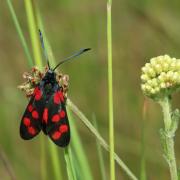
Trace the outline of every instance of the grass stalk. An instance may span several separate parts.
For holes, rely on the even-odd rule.
[[[145,124],[147,113],[147,101],[145,98],[144,102],[142,116],[142,120],[141,135],[141,155],[140,170],[140,180],[145,180],[147,179],[146,174],[146,162],[145,157],[146,159],[145,154]]]
[[[33,66],[33,62],[29,49],[27,45],[27,43],[24,36],[21,28],[17,17],[11,1],[12,0],[6,0],[7,4],[9,8],[10,13],[15,26],[17,32],[19,36],[20,41],[23,48],[28,61],[29,66],[33,67],[31,66]]]
[[[109,152],[109,148],[110,149],[108,144],[107,143],[102,137],[99,133],[90,122],[82,112],[69,100],[71,99],[67,99],[67,104],[70,110],[76,114],[80,119],[83,123],[97,139],[100,144],[105,150]],[[137,178],[131,171],[128,167],[119,157],[115,152],[113,155],[113,158],[117,163],[124,171],[128,175],[130,179],[135,180],[137,180]]]
[[[46,154],[46,150],[44,137],[41,133],[41,167],[40,165],[41,169],[41,179],[43,180],[47,180],[47,171],[46,168],[47,170],[47,166],[46,159],[47,161]]]
[[[111,13],[112,1],[110,0],[108,0],[107,5],[107,42],[108,60],[108,98],[109,116],[109,134],[110,156],[110,178],[111,180],[115,180],[115,170],[114,153],[114,125],[113,108],[113,85],[112,68],[112,32]]]
[[[72,154],[71,147],[69,144],[68,148],[67,148],[70,160],[72,172],[73,174],[74,180],[77,180],[76,172],[75,168],[75,164],[73,160],[73,155]]]
[[[44,26],[43,19],[40,12],[38,7],[34,5],[34,13],[35,11],[37,21],[38,27],[41,31],[43,35],[44,43],[44,44],[48,58],[50,62],[49,61],[50,65],[50,66],[55,67],[55,65],[56,65],[54,56],[49,42],[45,32]]]
[[[68,177],[69,180],[76,180],[76,177],[74,167],[73,168],[71,157],[70,158],[71,154],[68,152],[70,151],[69,148],[71,147],[66,147],[68,148],[65,148],[64,152],[67,169],[66,167],[67,171]]]
[[[99,160],[100,168],[102,179],[102,180],[106,180],[107,179],[106,176],[105,165],[103,155],[102,149],[97,139],[96,140],[96,144]],[[93,114],[93,122],[94,126],[98,131],[98,125],[95,117]]]
[[[31,41],[33,53],[35,61],[35,63],[41,70],[42,68],[42,60],[40,46],[38,31],[38,29],[36,23],[35,17],[33,9],[32,2],[31,0],[24,0],[27,17],[27,19],[30,35]]]
[[[61,171],[61,167],[58,156],[58,148],[57,150],[58,146],[57,148],[50,140],[49,143],[49,150],[52,164],[53,168],[53,172],[55,177],[54,179],[58,180],[62,180],[63,179],[62,176]]]
[[[1,147],[0,148],[0,159],[4,166],[6,170],[8,175],[9,175],[9,179],[12,180],[16,180],[17,179],[15,175],[11,165],[6,155]]]

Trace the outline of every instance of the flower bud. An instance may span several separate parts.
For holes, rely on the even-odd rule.
[[[142,67],[141,82],[142,80],[141,88],[144,94],[154,99],[158,99],[168,95],[170,95],[179,88],[180,88],[180,59],[172,58],[167,55],[163,55],[165,56],[160,56],[150,59],[150,63],[146,63],[144,67]]]

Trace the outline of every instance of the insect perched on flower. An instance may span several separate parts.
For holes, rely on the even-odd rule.
[[[70,141],[70,129],[66,109],[67,90],[68,84],[68,76],[57,73],[55,71],[60,65],[77,56],[91,49],[88,48],[86,49],[82,49],[76,53],[60,62],[53,68],[50,67],[49,62],[44,46],[43,37],[40,31],[40,36],[41,42],[47,62],[47,67],[44,73],[40,72],[36,67],[32,69],[31,73],[25,73],[23,77],[27,80],[23,85],[19,86],[19,88],[25,91],[27,96],[31,98],[30,99],[21,121],[20,128],[20,135],[23,139],[28,140],[34,137],[42,130],[44,134],[49,136],[52,141],[57,145],[61,147],[64,147],[68,145]]]

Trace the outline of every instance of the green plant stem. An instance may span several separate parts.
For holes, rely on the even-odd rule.
[[[111,11],[112,1],[110,0],[107,3],[107,39],[108,57],[108,97],[109,115],[109,135],[110,153],[110,178],[111,180],[115,180],[115,170],[114,153],[114,126],[113,109],[113,86],[112,69],[112,35],[111,28],[112,30],[111,15]]]
[[[170,101],[168,97],[165,97],[160,103],[163,111],[164,119],[165,130],[168,131],[170,129],[171,125],[171,120],[172,122],[171,117],[171,106]]]
[[[1,146],[0,147],[0,160],[4,166],[6,170],[9,177],[8,179],[14,180],[18,180],[17,179],[15,175],[11,165],[6,155]]]
[[[9,9],[10,12],[14,23],[16,29],[19,36],[19,38],[21,42],[23,48],[27,58],[29,65],[30,66],[32,67],[33,65],[33,61],[28,48],[27,43],[24,36],[18,20],[12,4],[11,0],[7,0],[6,2],[7,2]]]
[[[49,148],[50,156],[53,169],[54,176],[54,180],[60,180],[64,179],[62,177],[61,170],[61,166],[58,154],[58,149],[59,151],[58,147],[55,146],[54,143],[52,143],[49,139],[49,146],[48,146]]]
[[[174,146],[174,140],[175,132],[172,133],[171,128],[172,121],[171,114],[172,113],[171,108],[170,98],[168,97],[166,97],[159,102],[162,108],[164,117],[165,133],[164,139],[165,143],[166,149],[163,150],[165,151],[164,153],[169,166],[171,178],[171,180],[178,180],[177,171],[176,161],[175,157]]]
[[[65,157],[65,158],[67,169],[68,179],[71,180],[76,180],[75,171],[73,168],[71,157],[70,158],[71,155],[69,151],[70,151],[68,146],[67,149],[66,147],[64,151]]]
[[[147,101],[146,99],[144,100],[143,111],[142,123],[141,130],[141,154],[140,169],[140,180],[145,180],[147,179],[146,174],[146,159],[145,155],[146,157],[145,150],[145,141],[146,143],[145,138],[145,124],[147,113]]]
[[[47,180],[47,169],[46,166],[47,168],[46,157],[47,157],[46,153],[45,140],[43,135],[41,133],[41,179],[43,180]]]
[[[29,29],[31,40],[32,48],[35,61],[36,65],[41,69],[42,69],[42,60],[40,46],[39,38],[38,33],[38,28],[36,27],[36,23],[33,10],[32,1],[30,0],[24,0],[25,6],[27,17],[27,18]]]
[[[106,180],[107,178],[106,177],[106,173],[104,160],[103,155],[102,148],[99,143],[97,139],[96,140],[97,151],[98,153],[100,166],[101,176],[102,176],[102,180]],[[93,115],[93,119],[92,117],[94,126],[98,131],[98,126],[95,115]]]
[[[44,43],[44,44],[48,58],[49,59],[50,67],[55,67],[56,63],[55,60],[50,44],[48,40],[48,37],[46,36],[44,24],[43,18],[39,9],[38,6],[36,6],[35,2],[34,5],[34,11],[36,15],[37,23],[38,27],[41,31],[43,35]],[[44,59],[46,58],[45,56]]]

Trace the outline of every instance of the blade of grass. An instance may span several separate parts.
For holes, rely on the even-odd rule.
[[[74,179],[77,180],[76,169],[75,171],[76,167],[75,169],[75,164],[73,160],[73,154],[72,156],[71,146],[68,146],[68,152],[70,160],[72,171]]]
[[[46,155],[46,151],[45,144],[44,140],[45,141],[43,136],[41,133],[41,179],[43,180],[47,180],[48,178],[47,177],[47,173],[46,168],[47,170],[47,166],[46,159],[47,161]]]
[[[96,144],[99,160],[100,165],[101,175],[103,180],[106,180],[105,165],[102,151],[101,147],[97,139],[96,140]],[[98,131],[98,127],[95,115],[93,115],[93,119],[92,117],[94,126]]]
[[[39,38],[38,33],[38,29],[36,25],[35,16],[33,10],[32,1],[30,0],[24,0],[27,17],[27,19],[30,35],[31,41],[33,53],[35,61],[35,63],[41,70],[42,68],[42,60],[40,46]]]
[[[140,180],[144,180],[148,179],[146,177],[146,167],[145,152],[145,123],[144,123],[146,119],[147,109],[147,102],[145,98],[143,108],[143,117],[142,122],[143,120],[142,124],[141,133],[141,157],[140,172]]]
[[[61,170],[60,172],[61,168],[61,167],[58,156],[58,148],[57,150],[58,146],[57,148],[50,140],[49,142],[49,150],[51,158],[51,162],[53,167],[54,175],[56,180],[60,180],[63,179],[62,177]]]
[[[29,66],[33,67],[31,66],[33,66],[33,62],[29,49],[27,45],[27,43],[24,36],[18,20],[12,4],[11,0],[6,0],[7,4],[9,8],[10,13],[15,26],[17,32],[19,36],[19,38],[23,48],[28,61]]]
[[[109,135],[110,155],[110,178],[111,180],[115,180],[115,170],[114,153],[114,125],[113,108],[113,86],[112,69],[112,35],[111,28],[112,30],[111,16],[111,12],[112,0],[108,0],[107,5],[107,43],[108,61],[108,99],[109,117]]]
[[[14,173],[11,165],[6,155],[0,146],[0,159],[2,162],[8,174],[10,179],[12,180],[16,180],[16,177]]]
[[[67,172],[69,180],[76,180],[76,177],[73,165],[72,164],[72,163],[69,152],[69,147],[65,148],[64,152],[67,169]]]
[[[86,154],[85,155],[84,149],[82,145],[81,139],[80,138],[78,132],[74,123],[75,121],[73,116],[72,115],[71,111],[67,108],[69,120],[70,120],[71,133],[73,138],[72,137],[71,143],[72,147],[75,152],[77,159],[79,165],[82,171],[81,174],[82,180],[84,179],[89,180],[93,180],[92,174],[91,171]]]
[[[45,32],[44,25],[42,17],[38,7],[36,5],[34,10],[36,14],[37,19],[37,23],[39,28],[41,31],[43,35],[44,43],[45,48],[47,52],[46,52],[48,56],[50,62],[49,62],[52,67],[56,67],[54,66],[56,65],[54,56],[49,42]]]
[[[70,110],[76,114],[83,123],[97,139],[100,144],[105,150],[109,152],[109,145],[107,143],[102,137],[99,133],[90,122],[80,110],[74,105],[70,99],[67,99],[67,104]],[[117,163],[124,171],[129,177],[130,179],[137,180],[137,178],[131,171],[128,167],[119,157],[115,152],[113,155],[114,161],[115,159]]]

